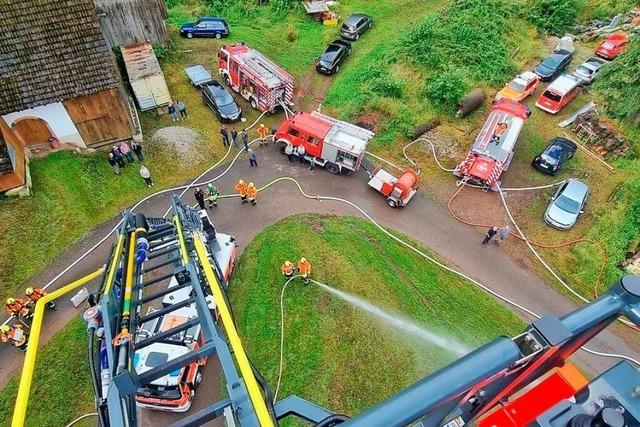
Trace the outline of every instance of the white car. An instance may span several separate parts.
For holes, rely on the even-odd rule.
[[[599,74],[603,66],[608,62],[598,57],[591,57],[578,67],[573,73],[573,75],[580,79],[584,84],[590,84]]]
[[[544,215],[544,219],[547,224],[555,228],[563,230],[569,229],[576,223],[579,216],[583,213],[588,194],[588,186],[579,180],[573,179],[567,179],[558,189],[551,201]]]

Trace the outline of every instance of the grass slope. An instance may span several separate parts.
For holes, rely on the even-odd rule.
[[[92,387],[90,382],[88,361],[86,357],[87,337],[84,323],[80,317],[77,317],[58,333],[44,346],[40,349],[33,381],[26,421],[26,426],[63,426],[79,416],[94,411],[94,400]],[[20,376],[16,375],[0,392],[0,426],[10,426]],[[95,425],[95,423],[86,423],[81,425]]]
[[[239,330],[252,360],[271,385],[275,387],[279,360],[280,294],[283,282],[278,266],[285,260],[306,256],[313,265],[315,279],[368,301],[385,310],[399,314],[437,333],[455,338],[473,349],[500,334],[516,334],[524,325],[512,313],[473,286],[427,263],[419,256],[390,240],[366,221],[352,217],[335,217],[306,214],[288,218],[262,231],[245,250],[231,281],[230,296]],[[454,356],[439,348],[381,324],[374,318],[357,310],[313,285],[304,286],[298,281],[287,287],[285,295],[285,367],[280,397],[297,394],[339,412],[350,414],[358,412],[453,360]]]

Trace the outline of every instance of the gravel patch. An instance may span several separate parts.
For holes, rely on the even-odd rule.
[[[181,165],[185,166],[197,162],[200,157],[198,146],[200,143],[200,136],[198,132],[189,128],[181,126],[170,126],[158,130],[152,137],[151,141],[156,144],[160,144],[165,148],[175,152]]]

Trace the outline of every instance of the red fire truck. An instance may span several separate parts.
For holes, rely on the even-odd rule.
[[[514,147],[526,119],[530,116],[530,111],[527,106],[507,99],[502,99],[492,105],[490,114],[480,133],[475,140],[466,157],[455,169],[453,174],[465,181],[482,187],[484,191],[491,189],[497,192],[497,187],[500,183],[499,179],[503,171],[507,170],[513,156]]]
[[[254,109],[272,112],[283,104],[289,107],[293,106],[293,99],[294,81],[292,76],[260,53],[243,44],[222,45],[218,55],[219,61],[219,72],[229,86],[247,100]]]
[[[344,170],[357,171],[364,155],[368,144],[375,134],[368,130],[349,123],[333,118],[316,111],[310,113],[302,112],[296,114],[284,121],[275,134],[275,139],[280,145],[280,149],[284,154],[288,145],[296,148],[302,145],[305,150],[305,159],[326,168],[331,174],[339,174]]]

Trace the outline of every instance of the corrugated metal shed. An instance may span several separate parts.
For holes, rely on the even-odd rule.
[[[134,94],[142,111],[166,105],[172,100],[163,74],[152,47],[150,43],[142,43],[121,48],[124,62]]]
[[[104,40],[92,0],[1,0],[0,8],[0,115],[91,94],[116,87],[118,83],[117,74],[108,47]]]

